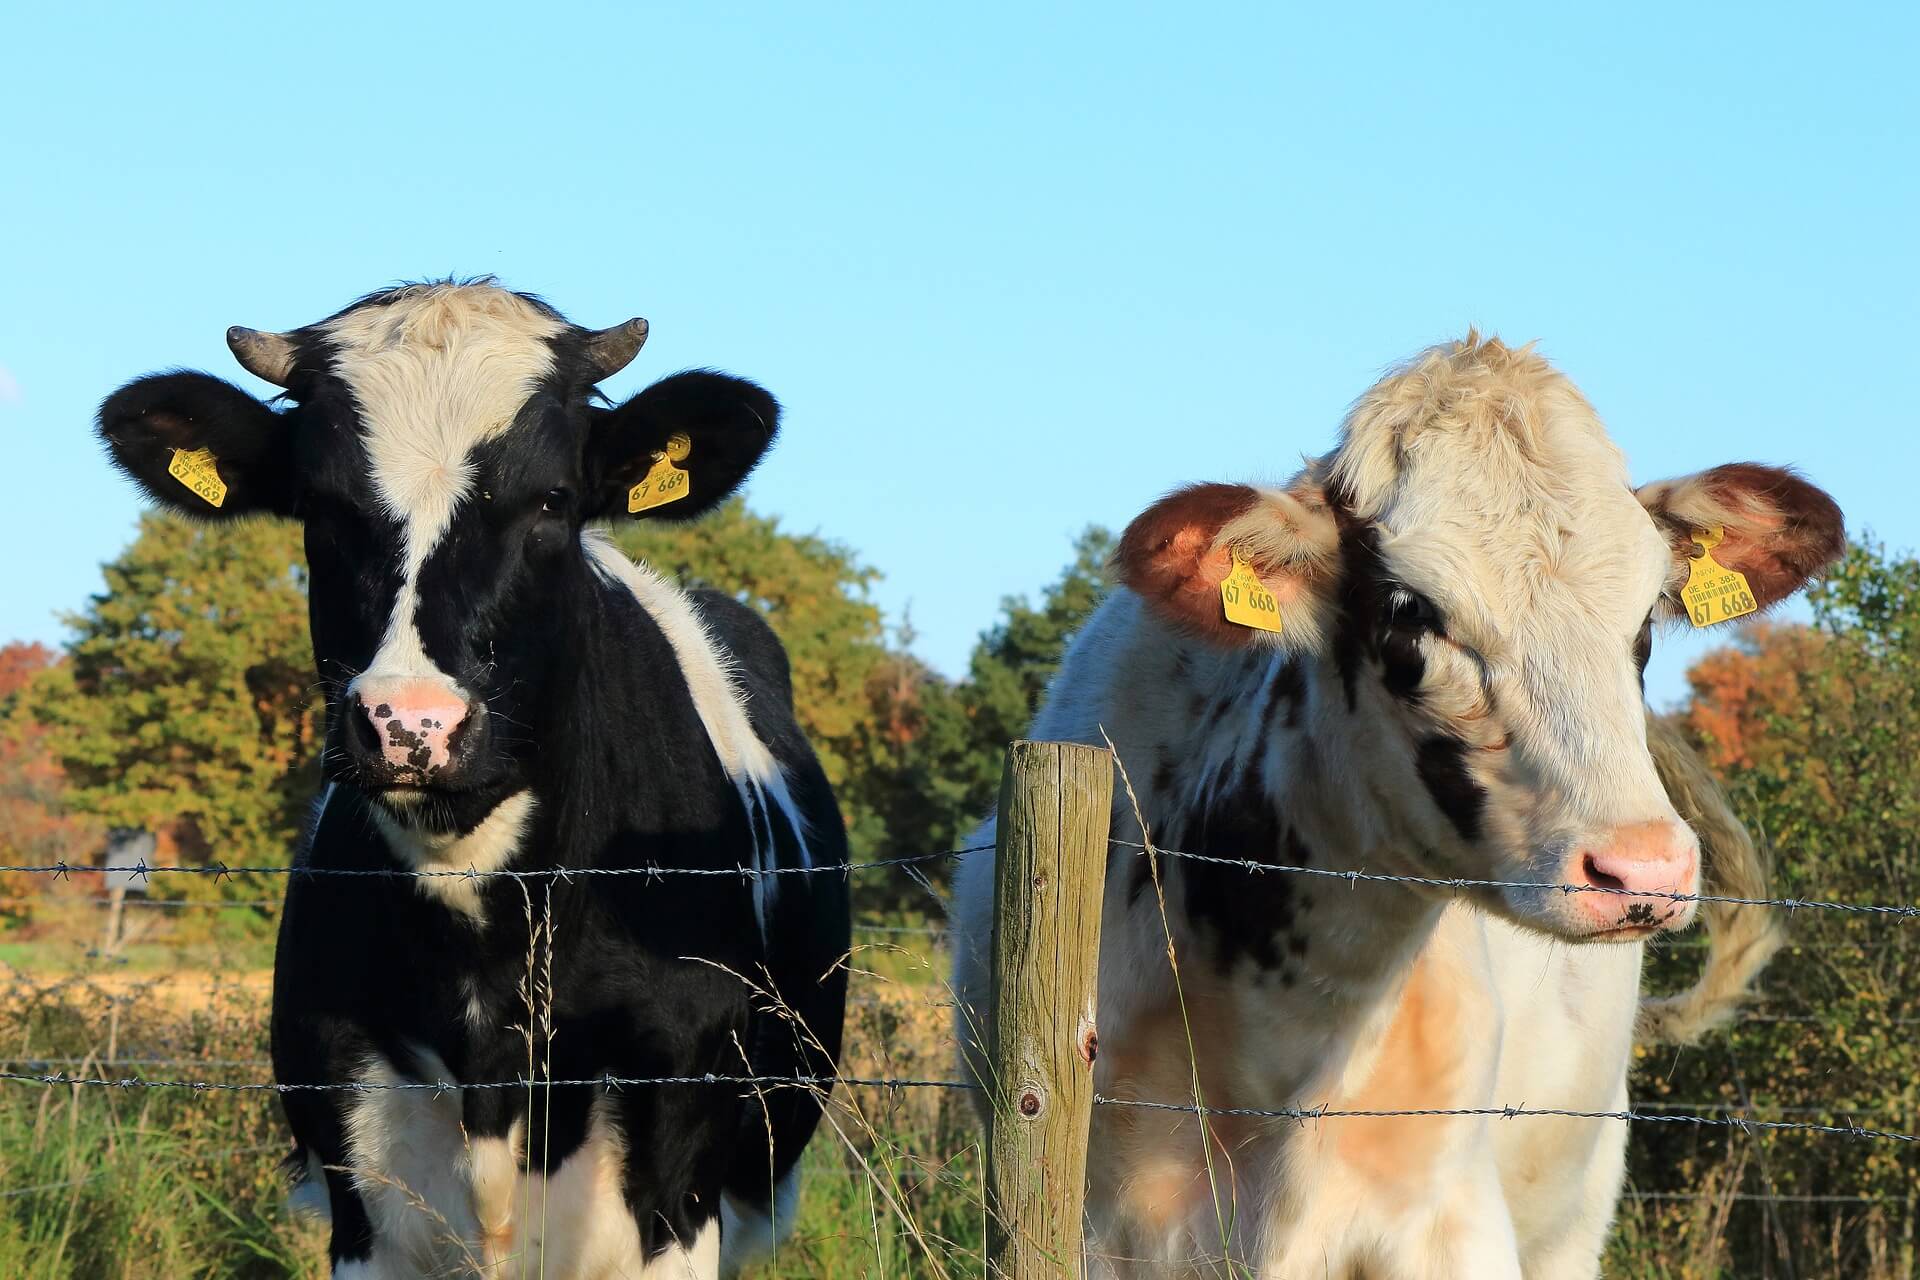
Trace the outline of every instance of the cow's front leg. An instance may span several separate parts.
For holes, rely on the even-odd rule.
[[[1425,1280],[1522,1280],[1517,1236],[1496,1168],[1489,1161],[1472,1169],[1451,1197],[1424,1241],[1412,1241],[1405,1275]]]
[[[295,1181],[288,1207],[297,1214],[321,1219],[329,1225],[329,1273],[333,1280],[383,1280],[398,1273],[378,1259],[370,1207],[347,1168],[345,1099],[341,1094],[283,1093],[283,1108],[297,1143]]]
[[[653,1086],[637,1088],[614,1097],[626,1146],[622,1160],[623,1193],[638,1231],[645,1280],[720,1280],[721,1192],[741,1114],[737,1086]]]

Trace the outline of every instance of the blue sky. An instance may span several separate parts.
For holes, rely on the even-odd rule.
[[[91,409],[122,380],[160,366],[201,366],[256,388],[224,350],[225,326],[294,327],[396,278],[492,272],[594,326],[644,314],[654,335],[614,394],[686,365],[721,365],[765,382],[787,405],[787,433],[751,493],[756,507],[849,544],[886,575],[876,596],[896,621],[909,606],[924,657],[954,673],[1003,594],[1032,591],[1056,573],[1083,524],[1120,525],[1166,488],[1193,478],[1275,480],[1328,444],[1343,409],[1389,362],[1474,325],[1541,346],[1586,389],[1645,479],[1743,458],[1799,463],[1839,498],[1851,523],[1903,548],[1920,544],[1911,381],[1920,331],[1920,105],[1909,59],[1920,38],[1915,6],[1594,6],[1589,12],[1249,6],[492,6],[186,6],[111,14],[80,6],[34,6],[5,18],[0,93],[0,438],[5,448],[0,636],[52,640],[129,535],[139,504],[91,444]],[[1656,655],[1649,691],[1671,700],[1701,639],[1673,635]]]

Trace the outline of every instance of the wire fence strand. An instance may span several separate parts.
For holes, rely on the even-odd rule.
[[[650,864],[626,867],[558,867],[523,869],[429,869],[394,867],[319,867],[308,865],[228,865],[220,862],[199,866],[137,864],[114,872],[139,880],[161,875],[211,876],[217,880],[249,875],[282,876],[292,879],[339,878],[385,880],[442,879],[543,881],[638,876],[657,880],[676,876],[737,878],[750,881],[770,876],[847,873],[938,862],[993,848],[988,844],[935,852],[802,866],[756,868],[737,864],[730,867],[664,867]],[[98,867],[59,862],[46,865],[0,865],[0,873],[46,874],[61,878],[103,870]]]
[[[944,861],[993,848],[983,843],[944,851],[793,867],[665,867],[650,865],[623,867],[559,867],[524,869],[337,867],[208,864],[204,866],[137,865],[116,871],[138,880],[161,875],[211,876],[217,879],[254,875],[311,878],[520,880],[531,881],[639,876],[655,880],[679,876],[740,878],[749,881],[771,876],[861,872]],[[1540,890],[1564,894],[1597,894],[1683,903],[1735,905],[1797,911],[1822,911],[1905,920],[1920,919],[1920,906],[1908,904],[1851,903],[1816,899],[1758,897],[1630,889],[1607,886],[1460,877],[1431,877],[1357,870],[1337,870],[1161,848],[1115,837],[1109,844],[1133,849],[1142,855],[1232,867],[1254,874],[1277,873],[1343,881],[1350,885],[1377,883],[1436,888],[1456,892],[1483,888]],[[0,873],[45,874],[61,878],[102,869],[59,861],[51,864],[0,866]]]
[[[1233,867],[1257,874],[1274,873],[1324,878],[1353,884],[1378,883],[1439,888],[1456,892],[1479,888],[1543,890],[1563,894],[1587,893],[1686,903],[1735,905],[1781,909],[1791,912],[1819,910],[1905,920],[1920,919],[1920,906],[1901,904],[1867,904],[1793,898],[1762,898],[1619,888],[1608,886],[1454,877],[1430,877],[1351,870],[1335,870],[1165,849],[1138,842],[1115,838],[1110,843],[1135,849],[1142,855]]]
[[[45,1086],[179,1090],[204,1093],[366,1093],[391,1090],[441,1094],[457,1090],[535,1090],[565,1088],[713,1087],[834,1089],[844,1088],[977,1090],[979,1085],[961,1080],[835,1076],[701,1075],[559,1079],[524,1078],[476,1082],[402,1080],[306,1082],[246,1081],[70,1074],[47,1067],[267,1067],[265,1062],[242,1060],[131,1059],[102,1063],[98,1059],[0,1058],[0,1062],[43,1070],[0,1070],[0,1080]],[[1324,1105],[1267,1108],[1229,1107],[1095,1095],[1097,1105],[1192,1114],[1312,1122],[1347,1119],[1444,1118],[1516,1119],[1530,1117],[1692,1126],[1750,1133],[1805,1133],[1909,1144],[1920,1142],[1920,1135],[1847,1123],[1759,1118],[1759,1108],[1704,1103],[1648,1102],[1636,1110],[1596,1111],[1518,1106],[1411,1109],[1342,1109]],[[639,876],[651,881],[680,876],[758,879],[766,876],[848,873],[918,866],[990,850],[988,843],[941,851],[794,867],[557,867],[526,869],[272,866],[138,866],[122,870],[138,882],[161,875],[211,876],[218,880],[257,874],[295,879],[406,880],[437,879],[547,881]],[[1474,889],[1517,889],[1585,893],[1802,911],[1825,911],[1891,920],[1920,919],[1920,906],[1632,890],[1604,886],[1338,870],[1168,849],[1116,838],[1109,843],[1147,856],[1236,868],[1253,875],[1276,873],[1338,881],[1428,887],[1457,893]],[[862,921],[853,926],[865,934],[945,937],[946,928]],[[66,877],[101,869],[59,861],[45,865],[0,866],[0,871]],[[1768,1114],[1848,1115],[1846,1108],[1775,1108]],[[1754,1021],[1818,1021],[1762,1014]],[[270,901],[203,905],[273,906]]]
[[[1596,1111],[1518,1106],[1412,1109],[1344,1109],[1329,1107],[1258,1108],[1218,1107],[1202,1104],[1151,1101],[1095,1095],[1095,1104],[1213,1116],[1282,1119],[1304,1122],[1344,1119],[1427,1118],[1509,1118],[1538,1117],[1723,1128],[1752,1132],[1802,1132],[1905,1143],[1920,1143],[1919,1134],[1799,1121],[1766,1121],[1731,1115],[1714,1116],[1640,1111]]]

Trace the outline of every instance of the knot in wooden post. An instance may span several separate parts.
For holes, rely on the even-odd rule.
[[[1008,751],[999,804],[989,1047],[993,1106],[988,1158],[988,1273],[1007,1280],[1081,1276],[1086,1154],[1092,1105],[1098,948],[1114,778],[1110,752],[1076,744],[1015,742]]]

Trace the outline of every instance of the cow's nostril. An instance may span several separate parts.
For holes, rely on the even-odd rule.
[[[367,707],[356,699],[351,705],[348,728],[354,747],[365,754],[379,756],[383,750],[379,732]]]
[[[1619,877],[1602,869],[1592,854],[1584,856],[1582,870],[1587,882],[1596,887],[1611,889],[1627,889],[1625,881]]]

